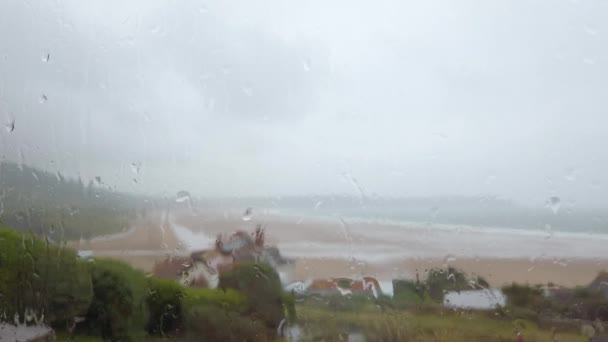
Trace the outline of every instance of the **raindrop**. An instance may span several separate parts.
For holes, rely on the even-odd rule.
[[[444,261],[447,264],[455,262],[457,260],[455,256],[450,254],[449,254],[445,256]]]
[[[549,239],[553,237],[553,233],[552,226],[549,224],[545,224],[545,231],[547,234],[545,238],[545,239]]]
[[[12,119],[9,119],[5,126],[5,128],[9,133],[14,131],[15,127],[15,120],[11,118]]]
[[[247,96],[250,97],[253,95],[253,90],[251,86],[247,85],[246,85],[242,87],[242,89],[243,93]]]
[[[588,65],[594,65],[596,63],[594,59],[586,57],[586,58],[583,59],[583,62]]]
[[[590,35],[594,36],[598,34],[598,31],[594,28],[588,26],[584,26],[583,29],[588,35]]]
[[[306,59],[305,58],[302,62],[303,69],[307,72],[309,72],[311,69],[311,65],[310,60]]]
[[[439,211],[439,207],[438,207],[435,206],[430,209],[431,213],[431,222],[434,222],[437,218]]]
[[[131,163],[131,169],[134,174],[138,175],[141,169],[141,163],[139,162],[135,162]]]
[[[546,207],[548,208],[556,215],[559,210],[561,205],[561,201],[559,197],[555,196],[553,196],[549,198],[546,203]]]
[[[242,220],[246,222],[251,221],[253,216],[253,210],[250,206],[249,208],[248,206],[242,215]]]
[[[42,94],[39,100],[40,103],[42,104],[46,102],[47,102],[48,99],[46,95],[44,94]]]
[[[151,28],[150,27],[150,32],[153,34],[158,34],[161,30],[160,26],[156,25]]]
[[[566,170],[566,174],[564,177],[565,180],[572,182],[576,180],[576,176],[577,170],[574,168],[569,168]]]
[[[68,208],[68,212],[70,216],[73,216],[79,213],[79,209],[77,207],[73,206],[69,206]]]
[[[315,204],[314,209],[316,212],[323,203],[323,201],[319,201]]]
[[[365,198],[365,193],[362,188],[358,181],[351,173],[347,172],[343,172],[342,174],[342,178],[347,182],[351,184],[356,190],[359,196],[359,198],[362,205]]]
[[[49,62],[50,58],[50,53],[48,53],[42,57],[42,61],[46,63]]]
[[[184,190],[177,192],[177,196],[175,200],[178,203],[190,202],[191,198],[190,193],[187,191],[182,191]]]

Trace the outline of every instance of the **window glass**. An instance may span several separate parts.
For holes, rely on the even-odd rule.
[[[608,339],[608,209],[606,200],[608,160],[604,142],[608,132],[608,1],[321,1],[165,1],[4,1],[0,4],[0,340],[227,341],[575,341]]]

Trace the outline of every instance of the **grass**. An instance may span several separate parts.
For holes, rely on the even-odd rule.
[[[299,322],[307,336],[314,340],[339,340],[350,332],[357,332],[365,335],[368,341],[515,341],[515,321],[490,318],[487,313],[479,312],[469,312],[465,313],[449,311],[426,312],[411,310],[384,310],[368,308],[354,312],[334,311],[317,307],[304,306],[300,305],[297,309]],[[528,321],[518,321],[516,324],[525,326],[522,331],[526,342],[543,341],[551,341],[551,331],[538,328],[535,323]],[[585,337],[576,332],[558,332],[558,341],[586,341]]]
[[[79,335],[75,335],[71,336],[68,332],[62,331],[56,331],[56,341],[59,342],[107,342],[107,341],[98,336]],[[158,337],[147,335],[139,335],[132,340],[137,341],[146,341],[151,342],[170,341],[169,339],[165,339]]]

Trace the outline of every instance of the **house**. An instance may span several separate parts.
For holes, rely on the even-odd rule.
[[[499,289],[481,289],[477,290],[451,291],[444,294],[443,304],[444,306],[454,308],[488,310],[494,309],[497,307],[505,306],[506,302],[506,298],[503,292]]]
[[[307,283],[294,283],[293,288],[298,290],[298,292],[308,294],[315,294],[324,296],[333,295],[340,295],[357,294],[372,295],[377,298],[382,292],[380,285],[376,278],[366,276],[362,278],[354,280],[349,278],[337,278],[315,279]]]
[[[183,284],[187,286],[205,287],[214,288],[219,285],[219,274],[231,270],[235,264],[246,262],[264,262],[270,264],[273,268],[277,269],[286,265],[293,265],[293,261],[282,257],[277,247],[265,247],[265,234],[262,227],[258,226],[252,234],[242,231],[237,231],[229,235],[218,235],[213,248],[195,251],[187,258],[169,258],[155,265],[154,274],[160,277],[169,278],[177,278]]]

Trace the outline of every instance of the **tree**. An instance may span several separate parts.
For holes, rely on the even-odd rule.
[[[143,331],[145,323],[145,315],[143,299],[147,288],[146,279],[142,272],[135,270],[125,263],[107,259],[95,259],[90,265],[90,269],[94,294],[93,299],[86,315],[85,327],[89,333],[101,336],[105,339],[116,340],[128,340],[131,336],[133,331]]]
[[[274,334],[281,321],[285,318],[282,297],[282,288],[280,279],[277,273],[271,266],[261,263],[243,263],[235,266],[233,270],[220,275],[220,282],[219,284],[222,289],[235,289],[245,295],[248,301],[248,309],[247,313],[251,319],[262,321],[269,332]]]
[[[149,292],[145,299],[149,315],[148,321],[146,329],[149,334],[162,336],[175,334],[181,328],[182,322],[182,299],[184,295],[184,289],[180,284],[173,280],[153,278],[148,279],[149,288]]]
[[[6,317],[12,321],[15,315],[21,320],[33,316],[40,320],[44,316],[44,322],[56,326],[62,323],[71,321],[75,317],[85,313],[92,297],[92,285],[86,265],[79,259],[74,251],[51,244],[47,241],[43,241],[30,234],[22,234],[6,228],[0,228],[0,295],[0,305]]]
[[[453,291],[460,291],[468,288],[468,282],[465,273],[458,270],[452,267],[448,267],[447,270],[441,269],[431,269],[428,274],[427,278],[424,283],[429,296],[434,300],[438,302],[443,302],[443,299],[446,292]]]

